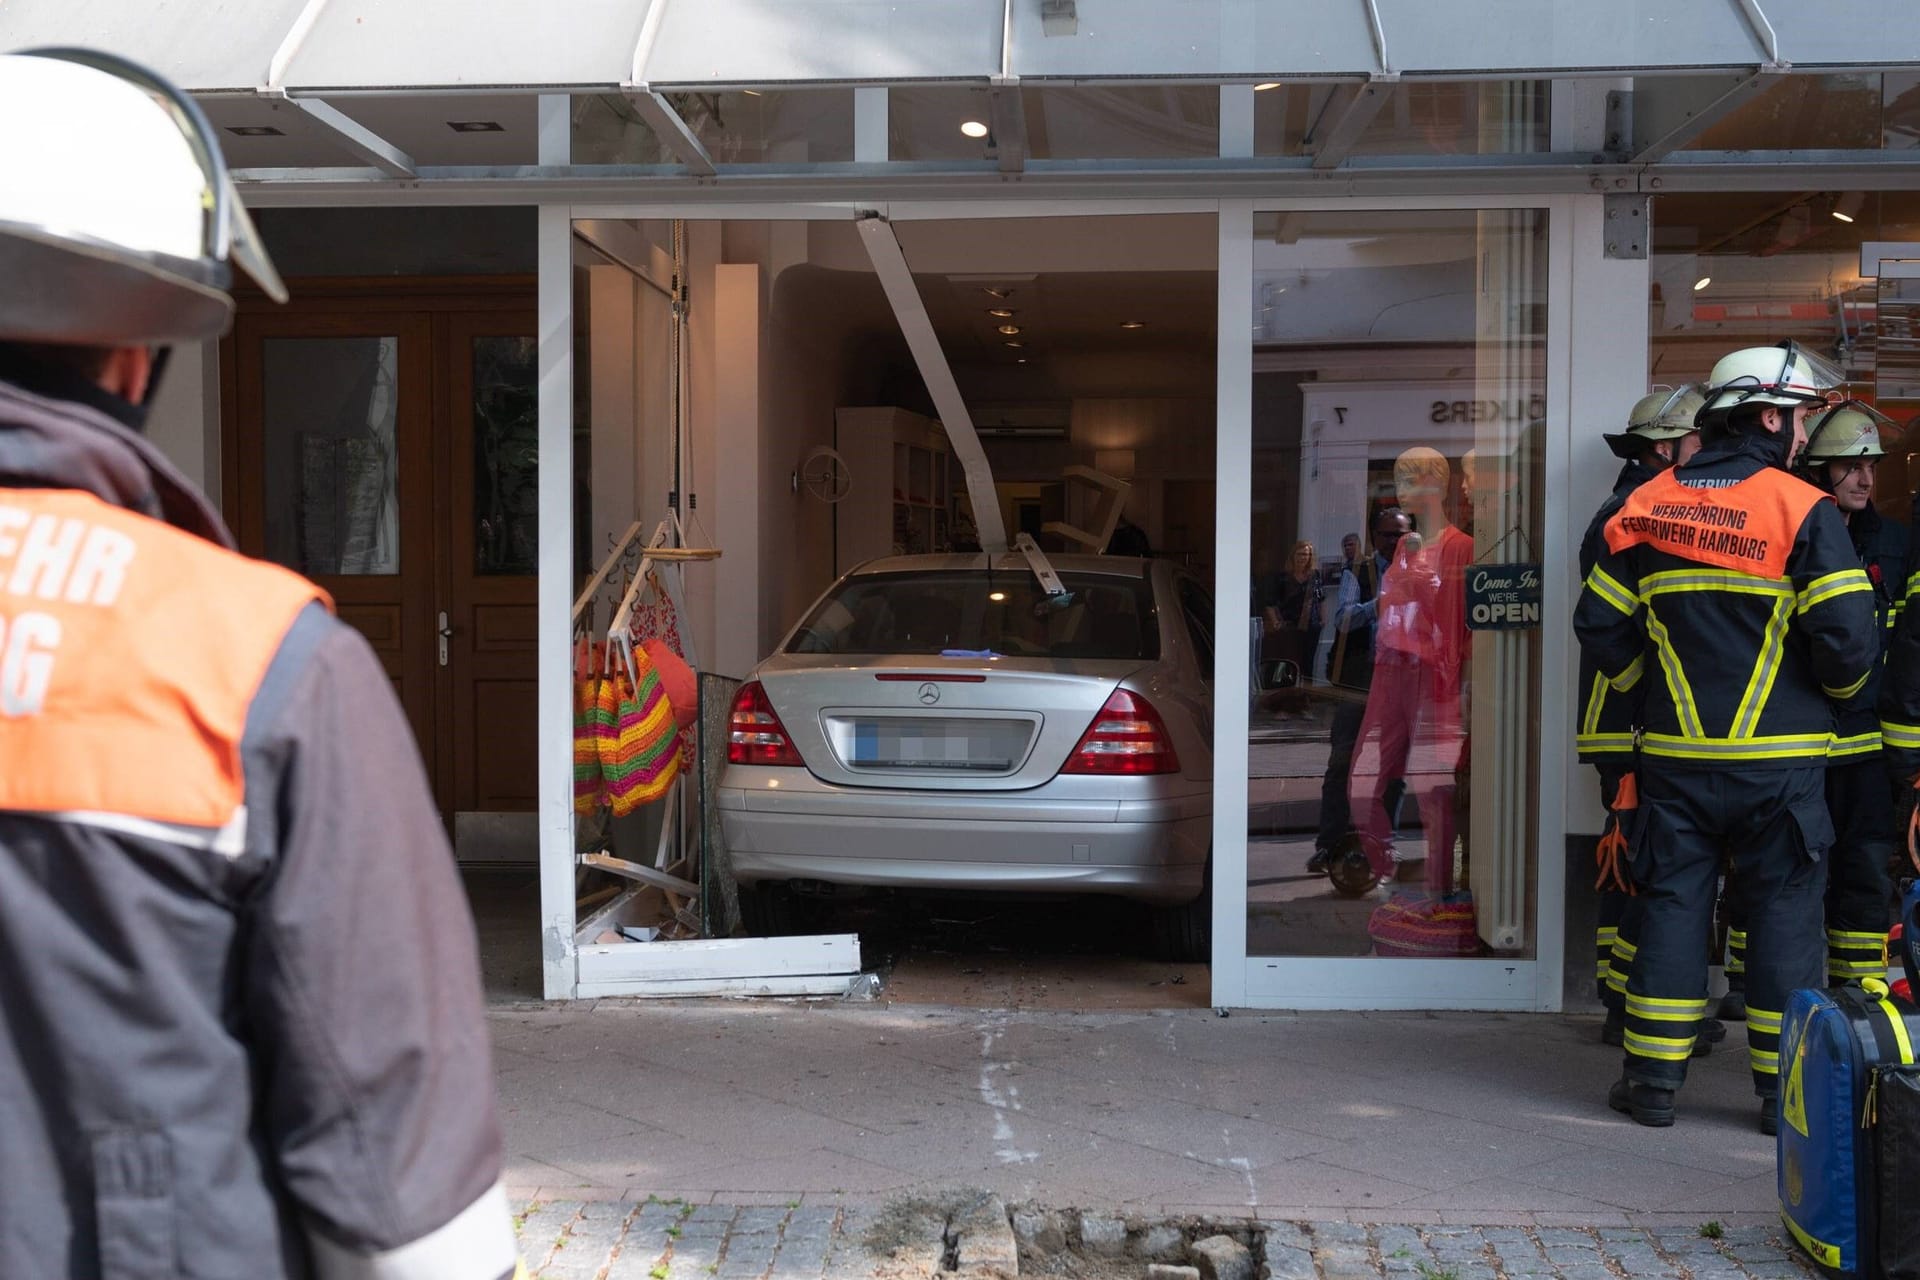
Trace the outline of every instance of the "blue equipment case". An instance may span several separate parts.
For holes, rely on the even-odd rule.
[[[1920,1068],[1914,1061],[1920,1042],[1920,1008],[1892,998],[1883,983],[1869,981],[1865,989],[1801,990],[1790,995],[1781,1037],[1781,1090],[1777,1154],[1778,1188],[1783,1219],[1795,1240],[1824,1274],[1846,1280],[1920,1280],[1920,1148]],[[1903,962],[1914,974],[1915,910],[1920,904],[1920,885],[1903,901]]]

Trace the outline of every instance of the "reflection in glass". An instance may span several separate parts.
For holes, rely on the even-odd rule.
[[[538,425],[536,345],[532,337],[484,336],[473,339],[473,396],[475,571],[482,575],[531,575],[537,572],[538,528]]]
[[[395,574],[400,569],[397,442],[399,341],[397,336],[333,338],[274,338],[263,343],[263,411],[265,426],[265,519],[267,558],[309,576]]]
[[[1447,82],[1407,81],[1391,87],[1388,100],[1352,146],[1354,155],[1464,155],[1544,152],[1549,149],[1549,82],[1528,80],[1499,82]],[[1346,108],[1351,90],[1331,83],[1282,84],[1255,94],[1255,155],[1295,156],[1312,153],[1333,128]]]
[[[1539,629],[1474,630],[1468,590],[1487,565],[1535,562],[1542,530],[1546,216],[1536,210],[1256,215],[1254,265],[1254,414],[1249,783],[1249,953],[1253,955],[1454,956],[1532,954]]]
[[[670,92],[664,95],[675,112],[686,122],[716,164],[852,161],[853,157],[853,91],[847,88],[784,91]],[[578,164],[680,164],[680,160],[643,121],[624,94],[598,94],[573,99],[572,158]]]

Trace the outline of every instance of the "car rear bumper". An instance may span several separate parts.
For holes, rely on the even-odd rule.
[[[737,877],[743,882],[815,880],[833,884],[1015,893],[1100,893],[1163,905],[1191,901],[1202,892],[1211,833],[1211,794],[1170,794],[1139,800],[1047,799],[1033,796],[985,798],[825,789],[817,785],[791,791],[723,786],[716,791],[725,842]]]

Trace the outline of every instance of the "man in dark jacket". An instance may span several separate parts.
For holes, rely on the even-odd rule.
[[[1581,645],[1615,686],[1630,685],[1636,667],[1649,676],[1639,748],[1644,767],[1634,821],[1633,874],[1643,898],[1641,940],[1627,981],[1624,1071],[1608,1102],[1643,1125],[1668,1125],[1707,1004],[1707,950],[1719,871],[1729,854],[1748,923],[1748,1023],[1750,1063],[1765,1133],[1777,1126],[1780,1024],[1788,991],[1823,982],[1821,899],[1833,833],[1824,798],[1826,761],[1835,741],[1833,705],[1860,694],[1879,659],[1871,590],[1832,498],[1785,471],[1805,437],[1805,418],[1841,380],[1837,368],[1791,343],[1735,352],[1716,365],[1702,419],[1703,447],[1692,460],[1640,485],[1606,526],[1607,550],[1587,578],[1574,620]]]
[[[1895,805],[1885,766],[1877,707],[1883,667],[1878,663],[1862,692],[1839,709],[1836,747],[1829,760],[1825,790],[1837,833],[1829,864],[1826,898],[1827,975],[1833,985],[1884,976],[1888,964],[1887,935],[1891,922],[1892,888],[1889,869],[1895,852]],[[1903,607],[1908,540],[1906,527],[1881,517],[1872,502],[1878,460],[1885,454],[1880,431],[1884,420],[1867,405],[1849,401],[1808,421],[1808,442],[1796,468],[1810,483],[1832,495],[1846,522],[1853,547],[1873,586],[1878,635],[1884,655]]]
[[[139,433],[165,343],[213,339],[231,320],[230,261],[279,299],[286,294],[238,202],[212,130],[193,102],[141,68],[105,56],[65,52],[0,58],[0,351],[0,799],[0,1252],[9,1274],[39,1278],[150,1275],[495,1280],[517,1271],[471,921],[413,743],[381,664],[310,582],[235,553],[217,514]]]
[[[1694,419],[1705,400],[1693,383],[1677,388],[1656,390],[1638,400],[1630,412],[1627,429],[1603,436],[1612,452],[1624,461],[1611,493],[1590,522],[1579,548],[1582,581],[1606,551],[1604,528],[1633,491],[1671,466],[1687,462],[1700,447]],[[1621,787],[1635,772],[1635,741],[1646,684],[1639,680],[1622,690],[1601,674],[1592,656],[1582,653],[1579,683],[1583,706],[1575,740],[1579,760],[1597,768],[1602,803],[1609,811],[1609,826],[1616,829],[1624,819]],[[1603,861],[1597,882],[1596,973],[1597,995],[1607,1010],[1601,1041],[1619,1047],[1624,1038],[1626,977],[1637,945],[1638,919],[1628,877],[1617,862]],[[1699,1048],[1711,1042],[1703,1035]]]

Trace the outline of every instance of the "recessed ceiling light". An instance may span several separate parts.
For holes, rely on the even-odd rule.
[[[1016,359],[1016,363],[1028,363],[1028,358],[1024,357],[1019,357]]]
[[[447,121],[449,128],[458,133],[492,133],[505,132],[504,126],[497,121],[477,120],[466,121]]]
[[[970,138],[985,138],[989,132],[989,128],[985,123],[973,120],[961,122],[960,129],[961,133]]]
[[[1692,287],[1695,292],[1703,290],[1711,284],[1711,276],[1702,276],[1694,283]]]
[[[1007,593],[1000,591],[989,592],[988,599],[993,602],[1004,602],[1007,598]]]
[[[1006,289],[984,286],[981,291],[998,300],[1005,300],[1011,297],[1014,291],[1011,287]]]
[[[1852,223],[1855,221],[1854,217],[1835,208],[1832,212],[1832,217],[1844,223]]]
[[[1025,344],[1020,341],[1009,340],[1002,344],[1009,348],[1023,348]]]
[[[237,136],[244,137],[255,137],[284,136],[283,131],[275,127],[262,125],[252,126],[228,126],[227,131]]]
[[[1016,335],[1022,332],[1021,326],[1009,323],[998,325],[997,331],[1004,335]]]
[[[1120,321],[1120,328],[1128,330],[1134,330],[1144,328],[1147,322],[1137,320]]]
[[[746,89],[742,91],[745,96],[759,97],[763,94],[759,91],[750,89]]]
[[[987,311],[987,315],[997,318],[1007,319],[1015,316],[1015,310],[1008,308],[992,308]]]
[[[1280,82],[1267,82],[1254,85],[1254,91],[1259,92],[1268,91],[1280,87]]]

